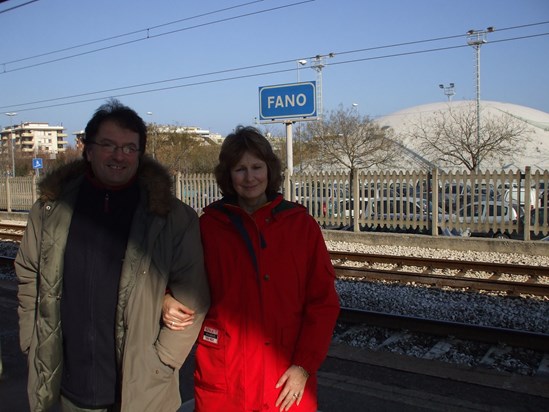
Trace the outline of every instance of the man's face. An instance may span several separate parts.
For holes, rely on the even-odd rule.
[[[100,126],[94,142],[87,145],[87,158],[90,163],[95,176],[100,182],[109,187],[116,187],[125,185],[135,176],[139,163],[139,134],[128,129],[121,128],[118,124],[112,121],[105,121]]]

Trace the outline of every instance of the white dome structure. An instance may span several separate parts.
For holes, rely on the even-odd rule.
[[[519,121],[526,123],[529,133],[530,142],[527,143],[523,155],[506,164],[500,164],[484,162],[480,168],[485,169],[506,169],[510,168],[524,170],[526,166],[530,166],[533,170],[549,170],[549,114],[532,108],[513,104],[491,101],[481,101],[481,116],[488,116],[495,118],[502,116],[510,116]],[[382,127],[388,126],[393,129],[396,135],[405,136],[418,124],[449,110],[470,108],[474,102],[467,100],[462,101],[453,101],[421,105],[399,111],[375,120]],[[405,150],[413,161],[423,163],[423,167],[431,167],[432,165],[423,155],[418,147],[415,147],[411,139],[404,138],[402,142]]]

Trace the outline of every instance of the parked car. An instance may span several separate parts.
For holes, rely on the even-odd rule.
[[[545,213],[549,210],[545,207],[541,207],[536,209],[532,209],[530,213],[530,222],[531,226],[530,235],[530,240],[541,240],[549,234],[549,216]],[[521,226],[522,232],[524,232],[524,217],[521,219],[523,224]],[[524,237],[520,232],[519,235],[520,239],[523,239]]]
[[[458,205],[463,206],[471,201],[471,187],[462,183],[453,183],[449,184],[446,184],[443,195],[440,200],[444,199],[445,209],[448,211],[451,207],[454,211]]]
[[[347,192],[340,188],[329,186],[322,186],[319,184],[312,188],[309,184],[300,185],[296,184],[295,190],[296,194],[296,202],[306,206],[312,216],[332,216],[333,214],[338,212],[339,202],[343,199],[348,198]]]
[[[510,233],[500,230],[493,232],[489,229],[488,231],[484,231],[480,225],[484,224],[501,223],[517,223],[519,216],[517,211],[513,205],[506,202],[490,200],[478,202],[473,202],[466,205],[458,211],[457,216],[460,223],[471,224],[470,230],[471,236],[489,236],[497,238],[510,238]]]
[[[385,222],[384,227],[378,228],[378,230],[413,233],[420,233],[429,232],[433,213],[433,203],[424,199],[416,197],[384,197],[386,198],[372,199],[366,203],[365,212],[365,216],[373,217],[378,220]],[[451,221],[451,216],[441,208],[437,206],[438,216],[438,222],[447,221]],[[411,221],[411,223],[402,223],[402,220]]]
[[[495,200],[496,192],[493,184],[489,183],[479,183],[474,186],[472,192],[474,200]]]
[[[515,187],[505,190],[502,201],[509,203],[517,203],[523,206],[525,205],[525,201],[529,195],[530,201],[530,209],[538,208],[540,205],[540,199],[537,197],[535,188],[531,188],[527,189],[523,187],[519,188]]]

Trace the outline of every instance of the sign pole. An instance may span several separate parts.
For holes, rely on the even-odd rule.
[[[286,166],[287,177],[285,180],[285,196],[286,200],[291,200],[291,182],[293,174],[293,146],[292,121],[287,121],[289,122],[285,122],[286,132],[286,150],[287,168]]]
[[[293,175],[293,130],[292,126],[293,122],[287,122],[285,123],[286,129],[286,141],[287,163],[287,169],[290,176]]]

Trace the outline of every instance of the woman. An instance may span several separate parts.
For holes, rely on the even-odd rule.
[[[224,140],[215,172],[216,179],[224,197],[205,208],[200,223],[206,265],[211,291],[211,305],[198,338],[195,377],[195,410],[206,412],[221,410],[239,412],[276,408],[280,410],[317,411],[317,384],[316,373],[326,356],[339,310],[339,301],[334,285],[335,274],[319,226],[303,206],[285,200],[278,192],[281,182],[281,164],[265,137],[252,127],[239,127]],[[164,301],[163,321],[173,330],[181,330],[192,321],[185,314],[187,308],[167,294]]]

